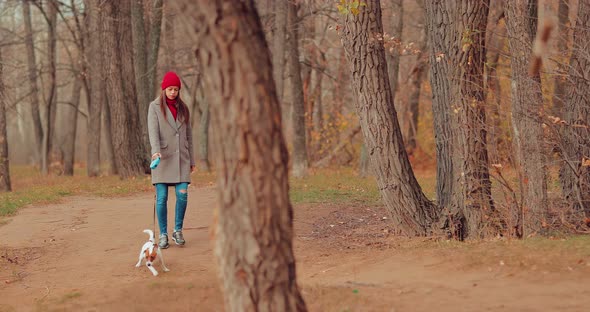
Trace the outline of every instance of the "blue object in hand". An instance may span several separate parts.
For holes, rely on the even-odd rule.
[[[151,162],[150,167],[152,170],[156,168],[159,165],[160,161],[160,157],[159,157],[155,159]]]

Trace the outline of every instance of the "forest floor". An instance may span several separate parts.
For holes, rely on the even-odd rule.
[[[401,238],[394,235],[385,210],[380,205],[346,204],[295,204],[295,227],[294,248],[296,257],[298,282],[310,311],[586,311],[590,305],[590,238],[586,237],[516,240],[499,240],[461,243],[443,240]],[[186,247],[172,246],[163,253],[170,272],[153,277],[145,266],[136,269],[137,254],[147,236],[141,230],[152,227],[153,194],[149,192],[108,199],[91,196],[71,196],[56,204],[37,204],[27,206],[11,217],[5,218],[0,226],[0,311],[223,311],[223,303],[209,231],[217,201],[215,186],[198,187],[191,186],[185,228]],[[173,220],[173,209],[169,209],[169,220]],[[170,201],[175,201],[172,191]]]

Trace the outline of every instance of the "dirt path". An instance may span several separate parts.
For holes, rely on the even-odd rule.
[[[154,278],[145,267],[135,268],[136,256],[146,236],[141,230],[152,225],[153,196],[148,193],[125,198],[109,199],[74,197],[61,204],[29,207],[0,227],[0,311],[156,311],[160,310],[187,311],[223,311],[223,306],[208,229],[216,202],[215,188],[190,188],[185,229],[186,247],[171,246],[165,253],[165,259],[171,271]],[[573,266],[554,270],[539,269],[511,270],[507,266],[461,268],[447,257],[430,251],[395,248],[395,241],[380,233],[388,227],[378,223],[382,217],[370,209],[304,205],[295,207],[295,225],[296,229],[295,252],[297,257],[299,282],[310,310],[319,311],[586,311],[590,303],[590,284],[586,280],[590,273],[589,258]],[[351,216],[360,220],[375,218],[365,226],[353,226],[344,231],[335,231],[342,219]],[[169,220],[173,220],[173,209],[169,209]],[[350,214],[342,215],[347,208]],[[173,191],[169,202],[174,200]]]

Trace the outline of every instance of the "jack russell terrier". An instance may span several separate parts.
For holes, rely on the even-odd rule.
[[[149,241],[145,243],[142,247],[139,255],[139,259],[135,267],[140,267],[142,260],[146,260],[146,265],[153,275],[157,277],[158,273],[153,266],[153,264],[158,257],[159,258],[164,271],[164,272],[168,272],[169,270],[165,265],[161,251],[157,244],[155,243],[154,234],[152,230],[147,229],[142,232],[149,234]]]

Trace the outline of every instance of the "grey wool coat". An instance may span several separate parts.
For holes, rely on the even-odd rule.
[[[190,167],[195,165],[193,153],[193,145],[190,121],[186,122],[182,120],[175,120],[167,105],[166,108],[166,116],[163,115],[160,106],[160,97],[154,101],[150,103],[148,113],[148,129],[152,155],[158,152],[162,154],[159,166],[152,170],[151,175],[153,184],[160,183],[170,183],[191,182],[190,175],[191,171]]]

